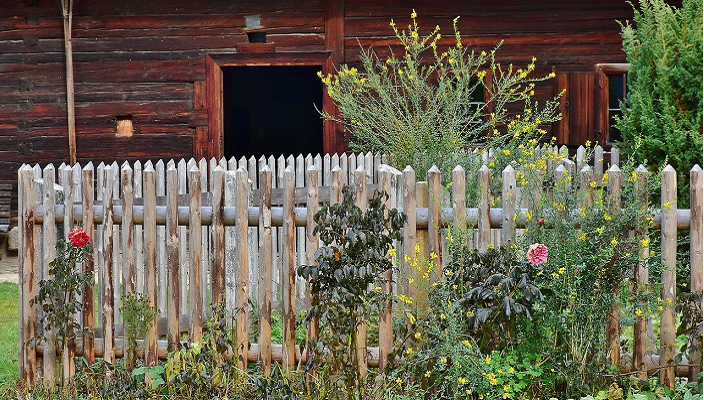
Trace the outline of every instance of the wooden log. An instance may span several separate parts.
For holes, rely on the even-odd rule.
[[[48,164],[43,171],[43,187],[42,191],[43,195],[44,212],[43,229],[43,258],[42,262],[43,274],[42,272],[43,279],[49,281],[53,279],[53,275],[49,271],[50,267],[49,264],[56,258],[56,250],[55,246],[57,238],[55,218],[55,204],[56,200],[55,183],[55,170],[53,164]],[[56,341],[57,327],[47,328],[45,326],[44,333],[45,340],[43,344],[44,349],[43,360],[43,384],[49,387],[54,387],[56,383]]]
[[[704,246],[703,239],[703,213],[704,187],[702,169],[699,165],[695,165],[690,171],[690,207],[691,211],[690,228],[690,292],[702,295],[702,276],[704,268],[704,261],[703,252]],[[688,371],[689,381],[693,382],[697,379],[697,375],[702,371],[702,333],[701,329],[690,344],[690,352],[689,358],[694,365],[690,366]]]
[[[74,209],[73,204],[75,199],[74,194],[74,185],[73,170],[70,166],[66,166],[60,169],[61,179],[61,184],[64,190],[64,208],[63,237],[66,237],[73,227],[74,221]],[[72,328],[67,334],[67,339],[62,352],[62,361],[61,363],[63,368],[62,375],[65,383],[71,377],[75,376],[75,343],[73,336],[75,333]],[[78,294],[74,294],[70,300],[76,300]],[[71,319],[76,321],[76,315],[71,315]],[[77,265],[73,268],[80,267],[80,265]]]
[[[355,347],[356,366],[360,377],[366,377],[368,370],[366,349],[367,347],[367,325],[366,320],[357,321],[355,336],[356,340]],[[367,208],[368,171],[360,166],[355,172],[355,203],[357,207],[361,209],[364,214]],[[383,311],[380,311],[380,328],[384,324]]]
[[[19,253],[20,295],[19,326],[19,376],[30,386],[35,384],[37,376],[37,358],[35,349],[36,323],[36,306],[30,304],[30,300],[34,298],[36,293],[35,271],[34,214],[34,171],[30,166],[24,165],[18,172],[18,187],[19,193],[18,198],[20,237],[21,246]]]
[[[516,172],[512,166],[508,165],[502,172],[503,183],[502,198],[502,206],[503,210],[502,221],[501,236],[502,246],[510,246],[514,244],[515,238],[516,222],[515,224],[516,214]]]
[[[201,172],[195,164],[190,167],[188,180],[190,196],[189,211],[190,218],[189,223],[190,255],[190,270],[189,301],[191,321],[190,332],[190,338],[191,342],[200,342],[202,335],[203,300],[202,261],[202,237],[201,214]]]
[[[147,164],[143,170],[144,218],[145,292],[149,302],[149,306],[156,310],[157,304],[157,291],[156,282],[157,278],[156,251],[157,232],[156,219],[156,173],[151,164]],[[148,330],[145,338],[146,344],[145,365],[150,367],[157,365],[158,360],[157,331],[157,312]]]
[[[213,199],[211,234],[212,234],[212,257],[211,274],[212,286],[211,301],[212,305],[217,305],[224,300],[225,281],[224,238],[223,212],[225,171],[220,165],[213,169],[211,188]]]
[[[641,311],[647,307],[648,298],[647,296],[649,271],[648,267],[649,249],[648,228],[646,224],[642,223],[640,227],[635,231],[636,236],[640,241],[639,262],[634,269],[635,294],[636,305]],[[633,368],[639,371],[638,378],[642,380],[647,380],[648,374],[646,361],[648,318],[646,312],[637,317],[634,327]],[[641,164],[636,170],[636,180],[634,190],[637,200],[640,204],[640,211],[645,216],[648,210],[648,170]]]
[[[238,359],[237,364],[242,371],[246,371],[247,367],[247,361],[249,322],[249,310],[248,306],[249,288],[249,261],[248,218],[247,211],[249,196],[249,182],[247,170],[243,167],[239,167],[236,172],[236,207],[237,211],[235,223],[236,225],[237,259],[236,305],[235,328],[236,350]]]
[[[180,339],[180,328],[181,302],[181,283],[179,255],[178,220],[178,170],[171,164],[166,171],[166,192],[167,210],[166,227],[166,262],[168,293],[168,347],[169,351],[174,351],[179,349]]]
[[[289,165],[283,172],[284,203],[283,208],[284,217],[282,242],[284,247],[283,252],[283,269],[282,273],[283,295],[283,308],[282,312],[283,318],[283,367],[287,370],[293,370],[295,363],[295,253],[294,195],[295,185],[295,173],[293,167]]]
[[[611,306],[607,322],[607,339],[609,346],[609,354],[613,365],[618,365],[621,359],[620,346],[620,310],[617,304]],[[608,212],[613,215],[620,213],[621,205],[621,173],[620,169],[617,165],[613,165],[609,168],[608,175],[608,187],[607,200]],[[614,286],[613,290],[617,294],[620,289],[620,282],[613,282]]]
[[[388,363],[393,344],[393,340],[392,301],[390,296],[392,295],[392,269],[382,272],[382,280],[383,284],[382,288],[384,295],[388,296],[388,299],[383,301],[382,307],[380,311],[379,322],[379,367],[382,371]],[[391,185],[392,175],[390,170],[384,168],[379,171],[379,184],[382,192],[391,193]],[[432,175],[432,167],[428,174],[429,181],[434,182],[437,178],[439,182],[439,169],[436,177]],[[384,204],[387,208],[391,208],[390,199],[385,197]],[[437,240],[437,250],[439,253],[439,230],[437,236],[434,240]],[[438,259],[438,269],[441,268],[439,257]],[[364,352],[366,353],[366,342]],[[432,225],[431,220],[428,225]],[[365,355],[365,364],[366,362],[366,354]],[[387,257],[392,258],[388,254]],[[438,196],[437,200],[440,200]]]
[[[661,296],[664,306],[661,318],[660,336],[661,340],[660,357],[660,383],[671,389],[675,387],[674,364],[674,347],[676,327],[675,322],[676,276],[677,231],[676,222],[677,198],[676,172],[671,165],[667,165],[662,172],[661,201],[662,218],[661,233],[661,258],[664,269],[661,276],[662,288]]]
[[[418,269],[413,266],[413,261],[416,242],[417,227],[416,224],[416,174],[412,167],[408,166],[403,171],[403,195],[404,199],[403,208],[407,218],[404,225],[403,238],[403,274],[406,278],[401,283],[405,289],[403,292],[415,302],[418,303],[416,286],[410,283],[411,278],[415,282],[419,282]]]
[[[479,195],[477,230],[477,249],[482,253],[486,252],[491,242],[490,204],[490,181],[491,171],[486,165],[482,165],[477,174]]]
[[[95,359],[94,353],[95,349],[94,342],[94,284],[92,280],[91,284],[84,285],[83,290],[82,325],[83,342],[82,353],[88,365],[92,365]],[[89,245],[95,250],[96,239],[94,236],[94,219],[93,215],[94,189],[93,177],[94,175],[93,165],[90,161],[82,170],[82,202],[84,209],[82,222],[84,229],[89,237]],[[83,263],[83,272],[88,273],[92,275],[94,270],[94,257],[89,257],[87,261]]]
[[[440,174],[440,170],[435,165],[427,172],[428,190],[428,247],[431,259],[437,255],[435,274],[435,281],[442,279],[442,259],[440,239],[440,229],[441,225],[440,212],[442,205],[442,187]]]
[[[316,264],[316,260],[315,255],[319,247],[319,235],[314,233],[316,226],[314,218],[319,209],[318,188],[319,169],[313,165],[306,170],[306,184],[308,193],[306,206],[307,210],[306,226],[305,230],[306,246],[306,256],[305,265],[311,266]],[[318,328],[318,319],[313,317],[308,328],[307,333],[306,360],[312,356],[311,345],[317,342],[319,333]],[[312,294],[310,283],[306,285],[307,305],[308,311],[319,303],[318,297]],[[328,174],[327,178],[328,182],[332,174]]]
[[[271,211],[271,204],[272,172],[268,165],[264,165],[261,169],[259,178],[260,186],[260,209],[259,230],[261,271],[259,289],[259,355],[258,359],[262,364],[263,375],[268,376],[271,371],[272,354],[271,347],[271,328],[272,290],[272,271],[273,265]]]

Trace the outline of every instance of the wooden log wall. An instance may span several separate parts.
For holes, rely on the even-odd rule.
[[[75,3],[72,34],[76,113],[77,155],[79,162],[115,160],[119,162],[162,158],[217,157],[221,154],[205,154],[209,139],[208,101],[206,59],[208,54],[236,54],[247,40],[246,16],[258,16],[261,27],[253,30],[267,33],[267,41],[275,43],[275,53],[332,51],[334,63],[355,63],[360,44],[384,54],[400,50],[388,24],[391,17],[403,28],[410,20],[411,7],[407,3],[366,0],[261,1],[179,0],[160,2],[125,0],[117,3],[99,0]],[[427,31],[438,25],[444,29],[440,46],[453,46],[452,19],[457,16],[464,43],[475,49],[490,49],[502,39],[506,40],[499,54],[500,61],[527,64],[533,56],[538,57],[536,74],[561,73],[558,80],[543,82],[536,87],[536,99],[548,100],[565,87],[569,89],[562,111],[570,123],[544,127],[564,144],[579,144],[590,138],[597,139],[601,128],[593,123],[597,98],[594,94],[595,64],[625,62],[617,22],[632,18],[632,7],[622,0],[595,2],[566,1],[524,2],[512,0],[493,2],[453,1],[417,3],[418,23]],[[22,163],[59,163],[68,160],[65,59],[60,7],[52,0],[9,1],[0,11],[0,183],[12,183],[16,200],[16,171]],[[117,131],[118,119],[132,118],[132,134]],[[587,74],[586,81],[573,77],[573,73]],[[575,89],[572,85],[592,85]]]

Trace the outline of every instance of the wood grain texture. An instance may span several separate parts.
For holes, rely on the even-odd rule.
[[[664,309],[661,316],[660,337],[661,341],[660,354],[660,383],[671,389],[675,387],[675,377],[674,373],[675,357],[674,349],[676,328],[675,313],[676,287],[677,219],[676,215],[677,207],[677,183],[676,172],[672,166],[667,165],[662,172],[661,201],[662,222],[661,229],[661,259],[663,266],[663,271],[661,275],[662,286],[661,293]]]

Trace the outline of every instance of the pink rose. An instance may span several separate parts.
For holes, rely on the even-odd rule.
[[[543,244],[539,243],[535,243],[530,246],[527,252],[527,258],[530,263],[536,266],[541,264],[547,261],[548,252],[548,248]]]
[[[69,240],[74,247],[82,247],[87,245],[89,241],[89,237],[84,229],[80,227],[75,227],[68,235]]]

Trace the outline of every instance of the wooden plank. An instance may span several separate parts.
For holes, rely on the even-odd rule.
[[[258,226],[248,227],[248,241],[249,263],[249,273],[248,292],[254,301],[258,295],[259,276],[258,237]],[[250,192],[250,197],[247,201],[247,205],[249,206],[253,205],[253,198],[251,190],[258,188],[257,183],[258,174],[257,161],[253,155],[247,161],[248,189]]]
[[[586,165],[580,170],[580,193],[581,207],[584,209],[588,208],[592,206],[594,202],[594,192],[592,184],[596,184],[592,170],[590,166]]]
[[[104,268],[105,259],[104,256],[104,242],[103,238],[104,234],[104,229],[103,218],[96,222],[95,232],[96,238],[96,246],[94,250],[94,257],[96,258],[97,282],[97,313],[102,319],[103,311],[103,306]],[[96,193],[96,200],[102,204],[104,197],[104,171],[105,165],[103,161],[96,167],[96,185],[95,189]],[[101,319],[96,323],[102,324]]]
[[[695,165],[690,171],[690,207],[691,211],[690,222],[690,293],[698,293],[700,297],[702,293],[702,278],[704,267],[704,261],[703,252],[704,246],[703,239],[703,217],[704,183],[702,169],[699,165]],[[696,381],[698,375],[702,370],[702,332],[700,330],[691,344],[689,359],[693,365],[689,367],[688,375],[690,383]]]
[[[660,383],[671,389],[675,387],[674,364],[674,345],[676,328],[675,324],[676,284],[676,268],[677,234],[676,217],[677,205],[677,181],[676,172],[671,165],[667,165],[662,172],[661,201],[662,222],[661,227],[661,259],[664,269],[661,276],[662,288],[661,297],[664,305],[664,309],[661,316],[661,322],[660,337],[661,341],[660,354]]]
[[[64,190],[64,211],[63,232],[65,237],[70,232],[74,224],[74,181],[73,168],[66,166],[60,169],[61,179],[61,184]],[[75,375],[75,340],[71,337],[74,333],[72,328],[68,335],[67,341],[62,350],[62,366],[63,370],[62,375],[65,381]],[[79,299],[75,293],[71,300]],[[77,322],[76,315],[72,315],[71,318]],[[81,266],[78,265],[73,268]]]
[[[18,199],[20,235],[19,270],[21,281],[20,289],[19,336],[19,376],[29,385],[34,385],[37,377],[37,363],[34,339],[36,335],[36,306],[30,304],[30,299],[34,298],[36,294],[34,240],[34,171],[30,166],[24,165],[18,172],[18,184],[19,192]]]
[[[357,321],[356,334],[356,343],[355,343],[357,367],[361,377],[365,377],[368,371],[367,360],[367,324],[365,320]],[[367,210],[367,187],[369,183],[368,171],[360,166],[355,172],[355,203],[357,207],[361,209],[363,213]],[[380,329],[381,327],[381,318],[380,320]]]
[[[200,342],[202,335],[203,298],[202,263],[202,237],[201,214],[201,172],[195,163],[188,169],[189,177],[188,181],[190,194],[189,211],[190,267],[190,284],[189,301],[191,321],[190,332],[190,338],[191,342]]]
[[[114,289],[113,241],[113,191],[112,189],[114,180],[113,169],[112,165],[107,165],[103,170],[104,175],[103,182],[103,202],[104,206],[103,227],[103,254],[104,264],[102,265],[104,278],[102,282],[101,293],[102,291],[102,322],[104,337],[104,349],[103,360],[111,364],[115,363],[114,344]]]
[[[610,309],[607,322],[607,340],[609,344],[609,354],[613,365],[619,365],[621,360],[620,347],[620,310],[617,304],[613,304]],[[620,168],[616,165],[612,165],[608,171],[608,183],[607,204],[610,214],[619,214],[621,209],[621,173]],[[620,290],[620,285],[614,281],[615,286],[617,286],[616,290]]]
[[[212,290],[211,299],[211,303],[215,305],[224,301],[225,291],[225,266],[224,253],[225,249],[224,242],[225,236],[224,236],[223,213],[225,170],[219,165],[213,169],[211,188],[213,197],[212,220],[211,230],[212,234],[212,248],[211,283]]]
[[[601,182],[603,176],[604,166],[604,149],[600,144],[595,147],[593,158],[594,158],[594,171],[596,182]]]
[[[392,268],[382,273],[383,288],[383,292],[388,298],[384,300],[380,311],[379,330],[379,367],[382,371],[388,363],[393,344],[393,337],[392,302],[391,298],[392,292]],[[379,184],[383,192],[391,193],[391,185],[392,175],[390,170],[385,168],[379,171]],[[387,208],[391,208],[390,199],[386,198],[383,203]],[[438,233],[438,247],[439,245],[439,231]],[[391,259],[391,255],[386,256]],[[439,170],[437,179],[439,179]],[[439,252],[439,246],[437,251]]]
[[[143,235],[143,225],[137,225],[134,230],[135,266],[136,280],[135,278],[136,292],[140,293],[144,293],[145,277],[145,267]],[[142,166],[141,162],[137,161],[134,164],[133,178],[134,186],[134,199],[141,199],[142,197],[143,178],[142,173]]]
[[[262,371],[265,376],[269,375],[271,371],[272,354],[271,347],[271,331],[272,285],[273,251],[271,217],[271,200],[272,172],[268,165],[264,165],[260,170],[260,208],[259,231],[261,271],[259,289],[259,359],[262,364]]]
[[[57,238],[54,209],[56,201],[55,180],[55,170],[53,164],[48,164],[43,171],[43,182],[42,187],[44,209],[43,232],[43,256],[42,265],[43,271],[42,275],[44,280],[51,281],[53,277],[49,272],[49,264],[53,261],[56,256],[56,250],[55,246]],[[56,383],[56,327],[44,330],[45,340],[43,344],[44,351],[43,358],[43,384],[49,387],[54,387]]]
[[[296,227],[296,265],[304,265],[306,261],[306,234],[305,227]],[[306,172],[305,161],[303,155],[298,155],[295,160],[296,184],[297,190],[304,191]],[[306,299],[306,282],[304,279],[297,276],[296,278],[297,296],[298,299]]]
[[[646,222],[641,222],[640,227],[635,231],[636,236],[640,242],[639,258],[639,262],[634,269],[635,295],[636,307],[642,311],[647,308],[648,300],[648,280],[649,272],[648,268],[649,250],[648,228]],[[634,328],[633,363],[634,369],[639,370],[638,378],[642,380],[647,380],[648,374],[646,363],[646,354],[648,339],[648,315],[644,313],[637,317]],[[636,180],[634,189],[636,200],[640,202],[640,211],[646,217],[648,210],[648,170],[641,164],[636,170]]]
[[[168,285],[166,284],[167,280],[166,251],[166,235],[165,226],[158,224],[157,229],[156,245],[158,282],[157,289],[157,312],[160,317],[165,317],[167,313],[167,291]],[[155,173],[156,196],[163,197],[165,194],[165,166],[163,160],[159,159],[154,165]]]
[[[434,272],[436,281],[442,280],[442,254],[440,240],[440,229],[441,223],[440,216],[440,212],[442,205],[442,186],[441,182],[440,171],[434,164],[427,173],[428,189],[428,250],[432,259],[434,253],[436,257],[437,268]]]
[[[344,177],[343,170],[339,167],[332,169],[331,174],[331,183],[330,204],[338,204],[342,202],[342,193],[343,181]]]
[[[284,368],[289,371],[293,370],[295,363],[295,253],[294,195],[295,183],[295,174],[293,166],[288,165],[283,172],[284,204],[283,209],[284,220],[283,227],[283,237],[282,241],[284,245],[283,256],[283,272],[282,276],[283,282],[283,308],[282,312],[283,318],[283,359],[282,363]]]
[[[315,255],[319,247],[319,235],[314,233],[316,226],[314,218],[319,209],[318,188],[319,169],[313,165],[307,167],[306,184],[308,194],[306,206],[307,211],[305,232],[306,244],[306,256],[305,265],[311,266],[316,265],[316,259]],[[317,341],[319,335],[318,318],[313,318],[310,323],[307,333],[307,339],[306,354],[309,361],[312,356],[311,345]],[[317,296],[313,296],[309,281],[306,289],[307,299],[307,303],[308,311],[319,303]],[[328,179],[333,175],[330,172]]]
[[[452,170],[452,203],[454,214],[453,229],[465,231],[467,227],[466,214],[466,176],[465,169],[459,165]]]
[[[121,300],[121,289],[124,285],[122,279],[122,274],[120,248],[121,244],[120,239],[120,227],[115,225],[113,220],[112,247],[113,277],[113,327],[121,323],[121,312],[120,308]],[[119,201],[120,197],[120,168],[116,161],[111,164],[113,179],[112,184],[113,199]],[[114,210],[113,215],[114,218]]]
[[[502,198],[502,204],[503,212],[502,216],[501,239],[501,246],[509,246],[514,245],[516,224],[515,222],[516,212],[516,172],[510,164],[502,172],[503,183]]]
[[[415,182],[415,189],[416,207],[421,209],[428,208],[428,181]],[[429,257],[428,233],[427,224],[426,225],[426,229],[417,230],[416,235],[416,242],[419,246],[419,250],[415,255],[422,259],[428,259]],[[417,220],[416,223],[419,225]],[[427,223],[427,216],[426,221]]]
[[[188,273],[190,269],[190,259],[188,256],[188,243],[187,230],[186,226],[178,226],[178,245],[180,276],[180,310],[185,311],[188,309],[188,287],[189,277]],[[187,165],[185,159],[180,159],[177,164],[178,176],[178,190],[179,196],[186,196],[187,190]]]
[[[482,253],[486,252],[491,242],[490,206],[490,181],[491,171],[486,165],[482,165],[477,174],[479,195],[477,231],[477,249]]]
[[[83,290],[82,325],[83,329],[82,333],[84,338],[83,343],[83,354],[88,365],[92,365],[95,359],[94,326],[94,283],[84,285]],[[94,195],[93,178],[94,174],[93,165],[90,161],[82,170],[82,204],[84,208],[83,217],[83,227],[90,239],[89,245],[95,250],[96,239],[94,236],[94,220],[93,213]],[[83,272],[93,274],[95,257],[89,257],[87,261],[83,263]]]
[[[403,240],[403,275],[405,275],[405,280],[401,283],[405,289],[403,292],[415,302],[419,302],[417,298],[418,294],[415,285],[409,284],[412,278],[415,282],[419,282],[418,270],[413,266],[414,250],[415,250],[417,229],[416,224],[416,176],[415,172],[411,166],[407,166],[403,171],[403,208],[407,218],[404,225]]]
[[[122,218],[122,246],[123,274],[124,290],[125,294],[135,293],[136,281],[134,237],[133,209],[134,197],[134,181],[133,170],[127,162],[122,164],[121,173],[122,194],[121,199],[123,217]]]
[[[202,226],[201,245],[202,251],[201,278],[201,282],[203,286],[201,293],[202,295],[202,305],[201,305],[204,315],[207,315],[208,305],[209,305],[208,290],[210,285],[206,284],[209,282],[208,277],[211,264],[210,257],[210,229],[206,226]],[[200,158],[199,163],[200,175],[201,181],[200,185],[202,193],[208,193],[209,182],[210,174],[209,176],[208,161],[204,158]]]
[[[145,280],[145,292],[148,299],[150,307],[156,309],[157,305],[157,289],[156,284],[157,276],[156,239],[157,241],[156,210],[156,173],[151,163],[147,163],[143,171],[144,219],[144,236]],[[145,365],[150,367],[157,365],[158,360],[157,331],[157,313],[145,337],[146,344]]]
[[[168,347],[169,351],[177,351],[180,347],[180,332],[181,298],[181,283],[179,255],[178,220],[178,171],[174,165],[170,165],[166,172],[166,192],[167,198],[166,215],[166,256],[167,254],[166,262],[168,294]]]
[[[224,229],[224,238],[225,254],[224,261],[225,265],[224,278],[225,302],[227,310],[236,310],[237,273],[238,269],[237,264],[237,250],[239,246],[236,242],[236,236],[237,230],[235,226],[226,226]],[[238,163],[234,162],[227,166],[233,169],[225,171],[224,182],[224,206],[236,208],[236,203],[237,189],[235,172]],[[227,318],[228,326],[232,328],[233,319]]]
[[[247,170],[242,166],[236,170],[236,219],[235,217],[237,250],[236,258],[237,264],[236,301],[235,330],[236,334],[235,338],[236,342],[237,364],[242,371],[247,371],[248,331],[249,333],[249,309],[248,305],[249,289],[249,266],[248,213],[249,189],[249,182]]]

